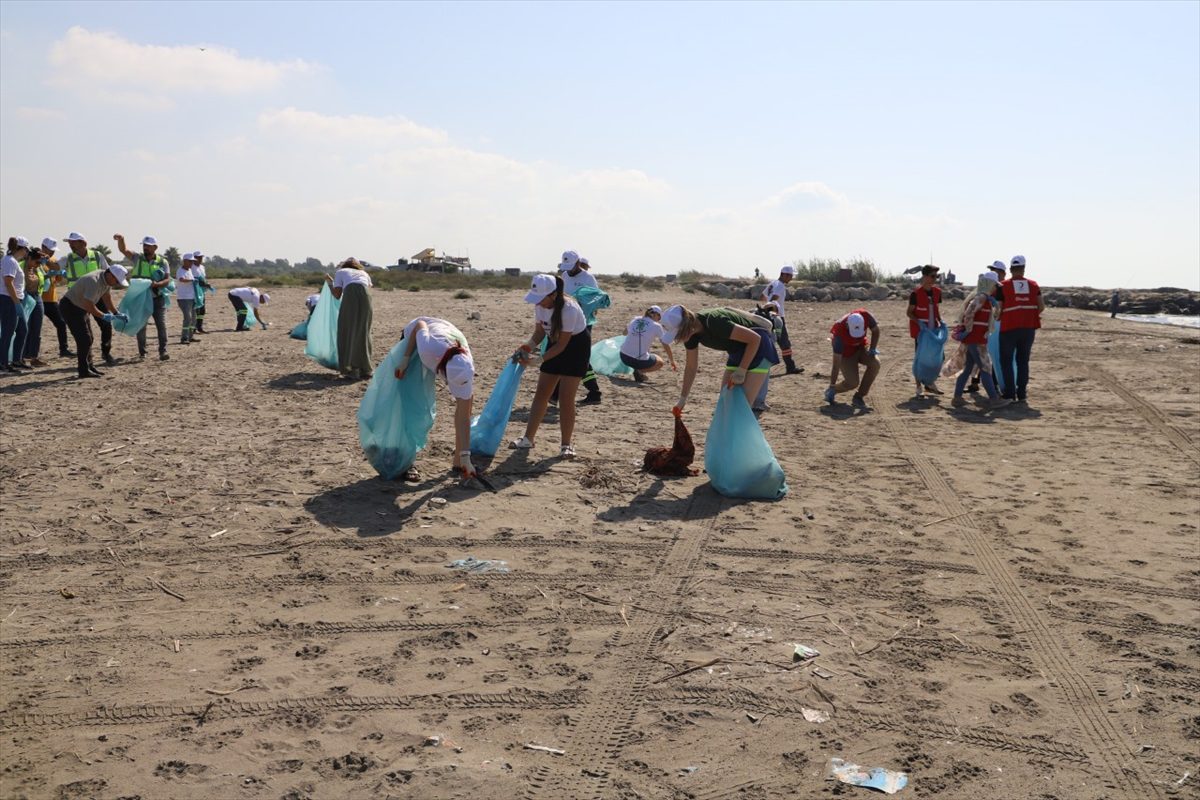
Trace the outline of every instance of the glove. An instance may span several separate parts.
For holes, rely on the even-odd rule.
[[[101,321],[108,323],[111,323],[117,316],[113,314],[108,312],[104,312],[101,317]]]
[[[118,319],[125,323],[129,323],[129,318],[128,314],[124,313],[118,313],[112,316],[116,319]]]
[[[681,416],[689,396],[686,394],[681,394],[676,406],[673,407],[672,412],[676,417]]]
[[[682,418],[683,407],[679,406],[672,407],[672,414],[677,418]]]
[[[875,348],[870,348],[868,351],[868,355],[873,356],[877,356],[879,351]]]
[[[531,359],[532,349],[529,345],[522,345],[514,353],[511,360],[515,363],[529,364],[528,363]]]
[[[464,451],[460,453],[460,468],[464,480],[476,477],[477,471],[470,459],[470,451]]]
[[[747,374],[746,370],[739,367],[733,370],[728,377],[728,383],[729,387],[743,385],[746,379]]]

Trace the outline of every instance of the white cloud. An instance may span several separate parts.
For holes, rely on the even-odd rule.
[[[327,115],[290,107],[279,110],[266,111],[258,116],[259,129],[297,135],[323,141],[332,139],[378,145],[399,144],[410,142],[442,143],[448,141],[446,132],[422,126],[402,117],[379,117],[364,115]]]
[[[33,122],[58,122],[66,119],[66,114],[61,110],[49,108],[22,106],[15,109],[15,115],[21,120]]]

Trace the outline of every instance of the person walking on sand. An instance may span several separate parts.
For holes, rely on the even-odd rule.
[[[921,268],[921,278],[919,286],[910,293],[906,313],[909,320],[910,335],[914,342],[914,351],[917,345],[919,334],[923,328],[933,330],[941,324],[940,307],[942,296],[941,288],[936,285],[939,268],[933,265],[926,265]],[[939,396],[943,393],[935,384],[923,384],[916,379],[916,397],[921,399],[923,390]]]
[[[634,317],[627,326],[627,333],[620,349],[621,362],[634,370],[633,374],[636,382],[645,382],[647,373],[661,369],[664,365],[663,359],[651,353],[650,348],[656,340],[661,341],[664,335],[664,331],[660,323],[662,316],[662,309],[655,304],[647,309],[642,316]],[[663,344],[672,370],[677,368],[671,347],[667,344]]]
[[[59,295],[67,283],[65,273],[55,258],[58,241],[50,237],[45,237],[39,248],[46,260],[46,274],[48,279],[44,287],[42,298],[45,318],[50,320],[57,332],[60,357],[72,357],[76,354],[69,349],[67,337],[68,330],[59,308]]]
[[[26,296],[34,301],[26,323],[27,329],[23,358],[32,368],[49,366],[40,356],[41,336],[45,315],[42,294],[50,279],[45,268],[46,257],[40,248],[30,247],[24,265],[26,280]]]
[[[233,289],[228,293],[228,297],[235,310],[237,321],[236,331],[240,332],[248,330],[246,322],[251,307],[262,330],[266,330],[269,326],[262,312],[262,307],[268,304],[270,299],[269,295],[253,287],[238,287]]]
[[[684,343],[686,354],[681,393],[675,408],[682,412],[686,404],[698,370],[699,346],[726,352],[727,358],[721,384],[731,386],[742,386],[748,402],[753,404],[772,364],[780,363],[770,320],[728,308],[716,308],[694,312],[681,305],[673,305],[664,312],[661,323],[664,330],[663,342],[666,346],[679,340]]]
[[[1120,293],[1119,289],[1114,289],[1111,296],[1110,303],[1110,318],[1116,318],[1120,308]]]
[[[109,323],[120,316],[111,295],[112,287],[128,287],[127,270],[123,267],[111,264],[102,271],[92,271],[77,279],[60,302],[60,308],[75,340],[79,378],[93,378],[103,376],[91,363],[91,349],[93,342],[90,321],[92,317]]]
[[[453,468],[466,480],[477,476],[477,472],[471,460],[470,435],[475,369],[468,343],[462,332],[446,320],[430,317],[419,317],[406,324],[401,338],[407,342],[404,357],[394,374],[397,379],[403,379],[410,358],[415,350],[423,367],[444,378],[456,403],[454,423],[455,429],[455,454],[452,461]],[[408,481],[419,480],[419,476],[410,477],[407,473],[403,478]]]
[[[175,274],[176,286],[176,299],[183,317],[180,344],[189,344],[194,341],[196,285],[193,270],[193,252],[183,253],[181,263]]]
[[[369,275],[357,259],[348,257],[339,267],[332,277],[327,275],[333,297],[341,300],[337,324],[337,337],[339,372],[344,376],[354,379],[369,379],[375,370],[372,358],[371,334],[373,311],[369,290],[373,285]]]
[[[978,276],[976,290],[964,302],[957,329],[962,331],[959,347],[960,354],[951,361],[961,362],[962,368],[955,383],[954,394],[951,404],[955,407],[965,406],[964,390],[971,373],[978,371],[989,399],[989,409],[999,409],[1012,402],[998,396],[993,376],[993,367],[988,353],[987,344],[993,316],[992,297],[997,285],[997,275],[990,270]]]
[[[598,280],[590,273],[590,265],[587,258],[581,258],[573,249],[563,252],[558,269],[563,281],[566,294],[573,298],[580,288],[587,287],[599,290]],[[583,379],[583,385],[587,392],[586,397],[579,401],[578,405],[596,405],[601,403],[602,396],[598,380],[591,366],[589,352],[589,361]],[[553,392],[550,403],[557,403],[558,393]],[[590,339],[593,331],[593,325],[587,325],[587,331]]]
[[[0,372],[13,372],[32,368],[23,359],[27,329],[27,322],[22,309],[25,296],[26,276],[23,263],[28,257],[30,250],[29,243],[23,236],[9,237],[4,257],[0,260]]]
[[[63,265],[65,269],[68,291],[76,281],[85,275],[94,272],[106,270],[109,265],[103,253],[87,247],[87,241],[80,233],[72,231],[66,238],[70,250]],[[101,334],[101,350],[104,363],[110,367],[117,363],[112,354],[113,329],[109,319],[99,319],[98,324]]]
[[[1036,332],[1040,327],[1040,318],[1045,309],[1044,299],[1037,282],[1025,278],[1025,256],[1017,255],[1011,259],[1011,277],[1001,283],[997,290],[1000,303],[1000,354],[1005,398],[1020,403],[1026,403],[1030,358]],[[1014,354],[1015,358],[1015,376],[1013,372]]]
[[[155,236],[145,236],[141,242],[142,250],[139,254],[128,249],[123,234],[115,234],[114,239],[120,252],[130,261],[130,278],[143,279],[151,281],[152,315],[157,333],[159,360],[165,361],[169,359],[167,352],[167,331],[165,318],[167,298],[163,291],[170,283],[170,266],[164,257],[157,254],[158,245]],[[147,340],[146,325],[137,332],[136,338],[139,360],[144,360],[147,353]]]
[[[990,267],[984,269],[995,273],[997,286],[1004,280],[1007,268],[1006,262],[999,260],[992,262]],[[978,366],[975,366],[966,391],[972,393],[978,393],[980,386],[980,378],[981,372]],[[989,332],[989,337],[999,335],[999,322],[998,315],[993,313],[992,323]],[[998,365],[992,363],[992,369],[993,381],[996,377]],[[993,306],[997,303],[993,295]]]
[[[196,295],[195,324],[194,334],[201,335],[209,333],[204,328],[204,323],[207,310],[207,298],[206,293],[215,293],[215,288],[207,281],[206,270],[203,261],[205,257],[201,250],[196,250],[192,252],[193,261],[192,270]]]
[[[804,371],[794,363],[793,353],[786,323],[785,303],[787,296],[787,285],[793,280],[795,273],[795,267],[789,264],[781,267],[778,279],[768,284],[759,298],[760,304],[773,306],[776,314],[783,323],[778,335],[780,353],[788,375],[799,374]]]
[[[535,320],[532,335],[514,354],[514,359],[526,366],[537,358],[534,351],[544,338],[549,343],[542,355],[538,380],[524,436],[510,443],[510,448],[526,450],[533,449],[535,438],[548,406],[551,393],[559,388],[560,458],[573,458],[577,455],[572,440],[576,417],[575,399],[581,381],[589,368],[591,338],[583,310],[573,298],[566,296],[563,276],[559,275],[540,274],[533,277],[530,290],[525,296],[525,302],[533,304]]]
[[[824,394],[825,401],[832,405],[837,394],[856,389],[851,402],[853,407],[862,411],[870,410],[865,400],[880,369],[877,349],[880,336],[880,330],[875,318],[864,308],[859,308],[842,317],[830,328],[833,357],[830,375],[830,383]],[[860,381],[859,366],[865,367],[865,371]],[[871,336],[870,345],[867,344],[866,334],[869,329]],[[840,383],[835,381],[840,373],[844,377]]]

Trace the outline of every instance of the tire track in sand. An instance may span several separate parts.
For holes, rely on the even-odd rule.
[[[1177,429],[1159,409],[1135,392],[1127,388],[1113,376],[1095,364],[1084,364],[1087,374],[1094,378],[1123,400],[1156,431],[1162,435],[1194,463],[1200,465],[1200,449],[1187,434]]]

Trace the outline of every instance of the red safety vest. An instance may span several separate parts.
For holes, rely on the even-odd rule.
[[[850,357],[856,354],[858,350],[866,346],[868,333],[873,323],[873,318],[865,309],[861,308],[853,311],[844,316],[833,325],[830,330],[831,335],[842,342],[841,356]],[[858,338],[851,337],[846,318],[855,313],[862,315],[866,324],[863,336]]]
[[[971,322],[971,326],[963,340],[964,344],[986,344],[991,317],[991,303],[986,299],[975,313]]]
[[[939,307],[942,295],[940,287],[934,286],[929,290],[919,287],[915,289],[916,299],[915,313],[918,320],[931,322],[931,327],[936,327],[941,320],[939,311]],[[910,336],[915,339],[919,333],[919,327],[916,320],[910,320]],[[930,306],[930,290],[932,294],[932,310]]]
[[[1001,332],[1019,329],[1040,329],[1040,313],[1038,307],[1040,296],[1040,289],[1035,281],[1022,278],[1010,278],[1001,283],[1002,298],[1001,325]]]

